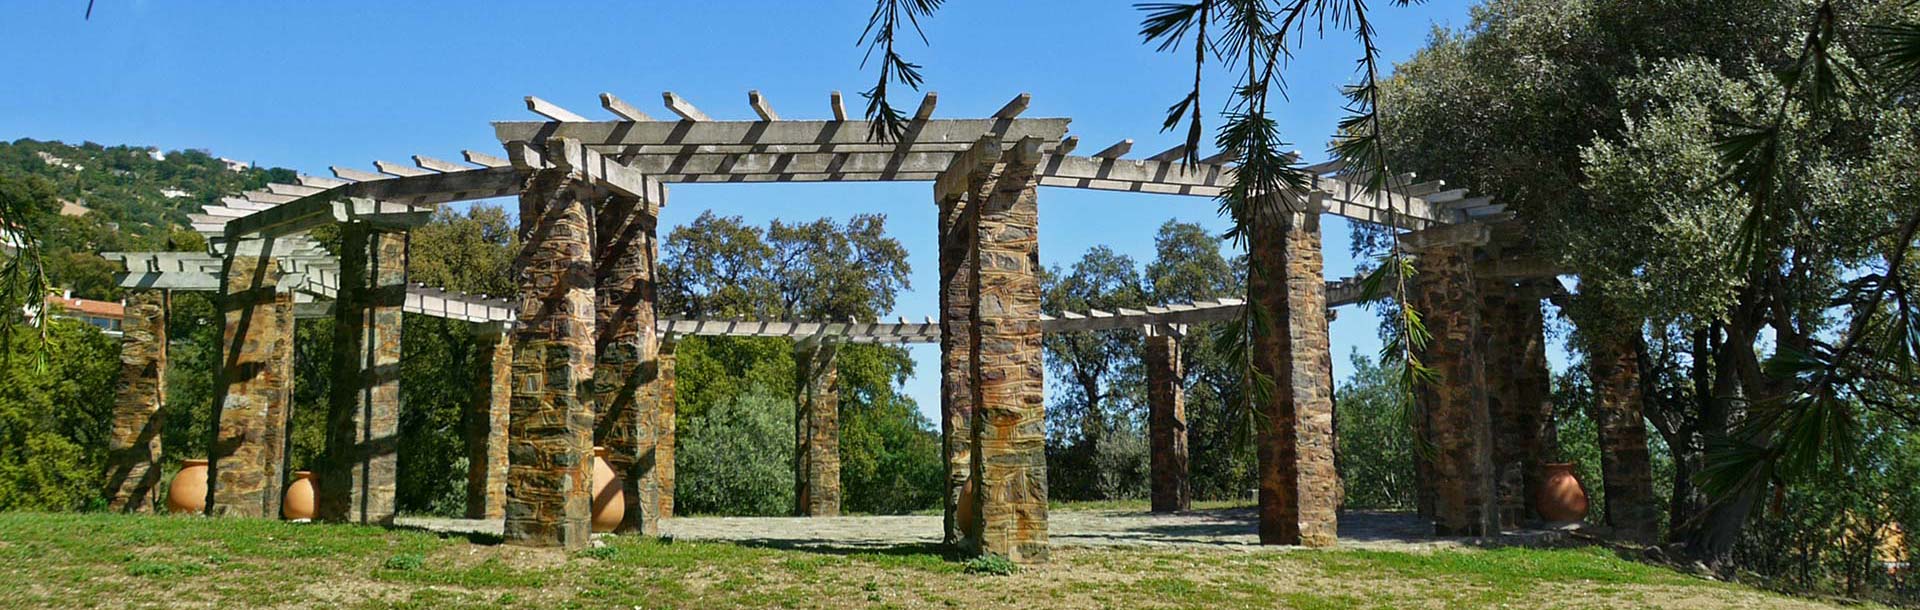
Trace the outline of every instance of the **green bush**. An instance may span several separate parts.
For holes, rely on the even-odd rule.
[[[0,510],[68,511],[100,506],[109,424],[119,367],[118,344],[91,326],[58,319],[49,322],[47,345],[40,346],[33,329],[22,326],[10,337],[0,338],[10,343],[4,357],[0,357]]]
[[[792,469],[794,450],[794,418],[791,398],[762,386],[751,389],[735,400],[716,403],[700,415],[687,419],[679,429],[676,448],[677,487],[675,500],[678,514],[789,515],[794,507],[794,479]]]

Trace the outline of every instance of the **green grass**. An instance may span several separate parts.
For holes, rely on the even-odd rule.
[[[101,515],[0,514],[0,601],[10,607],[291,607],[320,606],[448,609],[513,607],[778,608],[972,608],[1016,606],[1071,608],[1241,608],[1364,609],[1415,606],[1448,607],[1824,607],[1817,604],[1706,581],[1621,559],[1604,550],[1456,550],[1414,553],[1350,550],[1274,552],[1056,548],[1051,563],[1017,566],[959,558],[929,546],[840,551],[800,551],[721,543],[608,538],[605,545],[574,552],[506,546],[491,540],[407,530],[240,519]]]

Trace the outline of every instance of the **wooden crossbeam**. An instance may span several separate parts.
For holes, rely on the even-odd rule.
[[[609,93],[602,92],[599,96],[604,109],[625,121],[650,121],[654,120],[651,116],[634,106]]]
[[[508,160],[495,156],[470,150],[463,150],[463,158],[469,163],[490,168],[506,167],[511,164]]]
[[[937,104],[937,92],[930,91],[925,94],[921,103],[913,116],[913,121],[918,122],[925,122],[930,120]]]
[[[382,173],[398,177],[405,177],[426,175],[434,172],[387,161],[377,160],[373,162],[377,170]]]
[[[455,163],[421,155],[414,155],[411,157],[417,167],[434,172],[443,172],[464,171],[471,168]]]
[[[590,120],[536,96],[529,95],[524,98],[528,110],[554,121],[567,122],[586,122]]]
[[[348,181],[330,178],[298,174],[297,179],[302,185],[312,187],[325,189],[345,185]]]
[[[335,176],[341,179],[356,182],[361,182],[383,180],[388,177],[383,175],[339,166],[330,166],[330,169]]]
[[[758,90],[750,90],[748,93],[749,103],[762,121],[778,121],[780,118],[771,107],[769,102],[762,96]]]
[[[830,94],[830,107],[835,121],[845,121],[849,119],[847,113],[840,91],[832,91]]]
[[[310,195],[324,190],[324,188],[320,188],[295,184],[275,183],[268,183],[267,190],[272,193],[281,195],[300,196]]]
[[[1179,160],[1187,154],[1188,146],[1183,143],[1156,154],[1147,158],[1151,161],[1168,162]]]
[[[1063,155],[1068,154],[1077,147],[1080,139],[1076,136],[1067,136],[1054,148],[1054,154]]]
[[[712,120],[692,104],[671,91],[665,91],[663,95],[663,101],[668,109],[686,121],[704,122]]]

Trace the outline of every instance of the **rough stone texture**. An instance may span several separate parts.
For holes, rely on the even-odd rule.
[[[1191,489],[1189,477],[1188,429],[1182,381],[1183,377],[1179,337],[1171,334],[1155,334],[1143,337],[1149,414],[1151,501],[1152,510],[1156,512],[1185,511],[1191,509]]]
[[[117,385],[109,441],[107,480],[105,494],[112,512],[153,512],[161,472],[154,462],[162,455],[161,428],[167,366],[167,294],[157,290],[142,290],[129,293],[122,326],[121,371]]]
[[[524,263],[515,278],[519,286],[519,325],[513,330],[514,355],[508,442],[509,466],[503,536],[509,544],[585,548],[590,536],[591,455],[593,430],[592,391],[596,311],[591,189],[564,171],[542,170],[531,173],[522,192],[519,213],[523,251],[518,259]]]
[[[596,358],[594,380],[596,420],[594,435],[597,444],[609,450],[605,459],[622,480],[626,505],[623,520],[616,532],[657,534],[661,491],[657,451],[660,437],[659,390],[655,356],[658,347],[654,329],[657,207],[634,198],[612,197],[602,200],[595,225],[596,307]]]
[[[271,258],[240,256],[227,259],[219,303],[224,317],[212,443],[209,450],[209,482],[206,509],[208,515],[255,517],[277,516],[280,495],[281,449],[279,442],[284,432],[285,410],[291,398],[294,317],[292,295],[277,291],[278,266]]]
[[[1280,209],[1284,204],[1275,199],[1255,218],[1250,240],[1249,306],[1258,308],[1252,338],[1253,367],[1272,382],[1272,393],[1255,404],[1264,415],[1256,433],[1260,510],[1259,536],[1263,544],[1330,546],[1337,542],[1339,487],[1333,452],[1333,410],[1328,359],[1329,343],[1318,206],[1309,202],[1306,213]]]
[[[472,519],[502,519],[505,514],[505,481],[508,469],[507,443],[513,350],[504,328],[483,330],[482,366],[475,383],[475,394],[466,417],[468,469],[466,516]]]
[[[1594,387],[1594,413],[1601,452],[1601,467],[1607,508],[1605,521],[1613,528],[1615,537],[1650,544],[1657,536],[1657,511],[1651,479],[1650,456],[1642,410],[1642,395],[1639,377],[1639,328],[1629,323],[1611,323],[1612,318],[1604,318],[1609,328],[1583,330],[1588,350],[1589,377]]]
[[[362,223],[341,225],[340,287],[334,309],[334,357],[326,436],[327,446],[316,473],[318,518],[325,521],[389,524],[395,516],[402,311],[405,296],[407,233],[377,230]]]
[[[796,451],[795,456],[796,514],[802,516],[827,517],[839,515],[841,498],[839,443],[839,391],[835,357],[838,349],[832,342],[807,340],[796,343]]]
[[[1519,397],[1518,372],[1526,341],[1520,319],[1524,298],[1517,294],[1511,282],[1496,280],[1480,280],[1483,361],[1487,395],[1496,502],[1500,523],[1503,528],[1517,528],[1525,519],[1527,504],[1525,478],[1531,464],[1537,463],[1539,456],[1528,453],[1536,445],[1527,441],[1528,419]]]
[[[670,519],[674,517],[675,489],[675,452],[677,429],[676,384],[675,380],[677,359],[673,342],[662,340],[656,353],[657,409],[659,435],[655,447],[656,462],[654,467],[659,483],[660,492],[657,501],[657,510],[660,519]]]
[[[977,202],[971,294],[974,326],[972,374],[978,397],[973,423],[973,480],[977,482],[980,551],[1020,562],[1039,562],[1048,559],[1044,386],[1040,320],[1037,185],[1036,167],[1040,159],[1037,142],[1028,139],[1003,153],[990,196]]]
[[[939,247],[941,350],[941,418],[942,452],[947,474],[944,489],[943,544],[962,549],[977,549],[977,495],[972,472],[973,441],[972,424],[977,400],[973,384],[972,268],[974,263],[975,210],[971,202],[985,198],[992,188],[992,171],[971,173],[966,194],[955,197],[942,197],[938,200],[940,220],[938,240]]]
[[[1449,243],[1425,248],[1419,255],[1412,297],[1433,339],[1419,357],[1438,376],[1436,381],[1420,385],[1415,394],[1426,414],[1429,465],[1425,471],[1431,489],[1436,532],[1440,535],[1483,536],[1499,533],[1499,517],[1494,489],[1494,472],[1481,334],[1481,305],[1472,275],[1473,243]]]

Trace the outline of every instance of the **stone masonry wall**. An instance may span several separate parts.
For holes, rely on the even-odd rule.
[[[1657,536],[1657,509],[1651,479],[1650,456],[1642,410],[1642,396],[1639,377],[1639,328],[1631,323],[1620,323],[1609,317],[1595,316],[1599,322],[1583,320],[1587,324],[1605,323],[1607,328],[1581,330],[1587,344],[1589,374],[1594,390],[1594,416],[1598,430],[1604,491],[1607,505],[1606,521],[1613,529],[1616,537],[1643,543],[1652,543]]]
[[[1191,488],[1189,478],[1188,432],[1182,381],[1183,377],[1179,337],[1168,332],[1143,336],[1149,413],[1151,505],[1154,512],[1185,511],[1191,509]]]
[[[657,535],[661,492],[657,452],[660,436],[657,369],[654,361],[657,345],[654,327],[655,314],[656,206],[632,197],[612,197],[601,201],[595,227],[596,303],[596,359],[594,374],[596,444],[607,447],[606,461],[622,480],[626,505],[623,520],[616,532]]]
[[[1497,512],[1502,528],[1517,528],[1524,522],[1526,512],[1525,477],[1530,464],[1538,460],[1527,452],[1531,444],[1526,439],[1528,418],[1519,398],[1518,372],[1526,338],[1522,333],[1519,306],[1524,299],[1517,294],[1510,281],[1480,279],[1478,288],[1482,304],[1481,310],[1484,372],[1486,384]]]
[[[1003,153],[991,196],[978,203],[972,282],[974,342],[972,373],[979,399],[973,423],[974,464],[980,532],[980,551],[1020,562],[1039,562],[1048,559],[1044,381],[1041,341],[1036,166],[1041,159],[1037,140],[1029,138]]]
[[[988,169],[971,173],[966,194],[956,197],[943,197],[938,201],[940,220],[938,232],[941,342],[941,418],[942,452],[945,465],[943,543],[957,548],[978,549],[977,493],[972,476],[973,441],[972,426],[977,400],[973,384],[973,323],[972,274],[976,208],[971,203],[986,198],[992,190],[992,162],[998,158],[995,150],[995,159],[986,161]]]
[[[523,265],[515,277],[519,287],[519,326],[513,331],[514,359],[508,442],[509,463],[504,539],[513,545],[585,548],[590,536],[590,474],[593,425],[592,394],[596,309],[591,190],[564,171],[542,170],[531,173],[519,198]]]
[[[293,322],[292,295],[276,291],[278,265],[270,258],[239,256],[229,258],[223,273],[223,288],[219,303],[224,317],[212,442],[209,446],[209,479],[206,514],[219,516],[265,517],[277,515],[280,471],[277,422],[291,398]]]
[[[661,341],[656,356],[656,389],[654,399],[657,403],[656,412],[659,434],[655,447],[656,462],[654,467],[659,483],[660,492],[657,501],[657,513],[662,520],[672,518],[674,513],[676,472],[675,465],[675,452],[677,431],[676,384],[675,380],[677,359],[671,341]]]
[[[838,350],[832,342],[808,340],[796,344],[796,500],[796,515],[818,517],[839,515],[841,499],[839,445],[838,376],[834,361]]]
[[[396,502],[401,331],[406,284],[407,233],[378,230],[361,222],[342,225],[340,288],[335,306],[335,341],[333,377],[327,422],[327,448],[315,478],[318,484],[317,515],[321,520],[389,525],[395,516]]]
[[[161,410],[166,392],[165,377],[168,365],[167,348],[167,294],[158,290],[130,291],[122,325],[121,370],[116,388],[109,442],[106,494],[110,510],[116,512],[153,512],[160,472],[155,463],[162,454],[161,434]]]
[[[1419,357],[1439,378],[1416,389],[1416,396],[1427,415],[1428,464],[1436,534],[1452,536],[1484,536],[1499,532],[1499,518],[1496,502],[1487,395],[1481,350],[1481,304],[1472,275],[1474,243],[1450,243],[1427,248],[1419,254],[1412,298],[1433,339]]]
[[[1333,455],[1333,409],[1328,361],[1329,342],[1318,208],[1310,204],[1306,212],[1288,211],[1276,200],[1256,216],[1250,243],[1249,306],[1256,308],[1251,354],[1257,371],[1272,381],[1272,394],[1256,401],[1265,417],[1256,434],[1260,509],[1259,533],[1262,544],[1329,546],[1336,542],[1339,483]]]
[[[467,418],[467,453],[469,461],[466,513],[468,519],[502,519],[505,513],[505,481],[508,469],[507,434],[509,417],[513,349],[504,329],[487,331],[481,352],[480,365],[475,385],[476,394],[470,403]]]

